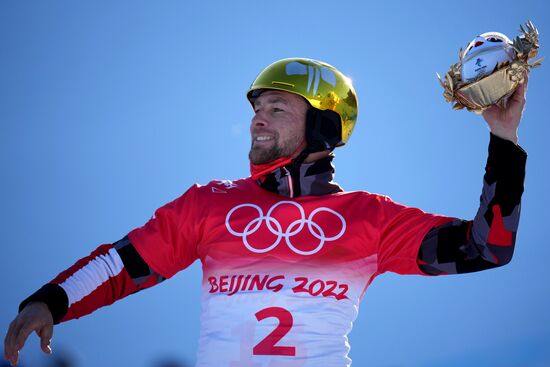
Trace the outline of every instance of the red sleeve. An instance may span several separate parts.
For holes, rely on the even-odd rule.
[[[145,225],[130,232],[128,236],[137,251],[147,264],[156,272],[164,277],[169,278],[192,263],[198,258],[197,247],[201,237],[202,219],[200,212],[200,201],[198,197],[198,185],[194,185],[180,197],[158,209],[153,216]]]
[[[99,247],[88,256],[79,260],[72,266],[58,275],[51,283],[59,285],[63,288],[68,298],[68,311],[60,321],[62,322],[81,317],[90,313],[101,307],[109,305],[131,294],[156,284],[155,276],[151,276],[145,281],[137,285],[127,272],[112,244],[106,244]]]
[[[404,206],[396,203],[386,197],[384,202],[385,210],[388,215],[388,220],[382,231],[378,251],[378,273],[383,273],[389,271],[401,274],[414,274],[425,275],[419,268],[417,261],[419,250],[423,239],[429,230],[434,227],[453,220],[453,218],[432,214],[426,213],[419,209]]]
[[[196,249],[201,233],[201,219],[199,203],[196,197],[198,186],[194,186],[179,198],[157,210],[152,218],[142,227],[135,229],[124,238],[114,244],[102,245],[88,256],[81,259],[21,303],[20,311],[30,302],[39,301],[47,304],[56,323],[84,316],[103,306],[108,305],[131,294],[159,283],[164,278],[168,278],[188,266],[198,257]]]
[[[109,244],[101,245],[88,256],[81,259],[26,299],[19,306],[20,312],[29,302],[44,302],[48,307],[56,324],[86,315],[101,307],[108,305],[131,294],[159,283],[161,280],[158,275],[149,271],[141,273],[137,281],[131,276],[115,246],[120,244],[122,240],[114,245]]]

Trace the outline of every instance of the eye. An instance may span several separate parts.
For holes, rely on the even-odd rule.
[[[285,110],[275,107],[273,108],[273,112],[282,112]]]

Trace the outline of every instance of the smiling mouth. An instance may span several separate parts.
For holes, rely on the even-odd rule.
[[[252,146],[261,146],[270,144],[270,143],[275,141],[275,137],[270,135],[257,135],[252,137]]]

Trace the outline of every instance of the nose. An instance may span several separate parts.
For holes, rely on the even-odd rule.
[[[262,110],[257,110],[251,120],[251,127],[266,127],[267,125],[267,120],[264,115],[263,116]]]

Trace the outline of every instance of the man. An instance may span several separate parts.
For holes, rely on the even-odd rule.
[[[445,274],[478,271],[504,265],[511,260],[519,218],[526,154],[517,144],[517,131],[525,101],[525,85],[520,86],[510,98],[506,109],[492,107],[483,114],[491,129],[488,160],[479,210],[472,222],[430,214],[395,203],[387,197],[366,192],[346,192],[333,181],[332,150],[348,141],[357,118],[357,99],[350,80],[332,66],[315,60],[294,58],[277,61],[262,71],[247,92],[254,111],[251,127],[251,177],[235,181],[213,181],[204,186],[195,185],[179,198],[157,210],[150,221],[113,244],[102,245],[21,303],[19,314],[11,324],[5,339],[5,358],[16,365],[19,351],[33,329],[40,336],[42,350],[49,353],[54,324],[82,316],[137,291],[159,283],[200,259],[203,266],[203,288],[202,321],[197,364],[202,366],[349,366],[347,335],[357,315],[359,301],[374,278],[387,271],[405,274]]]

